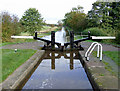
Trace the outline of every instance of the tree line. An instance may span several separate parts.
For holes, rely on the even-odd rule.
[[[24,14],[20,20],[16,15],[11,15],[7,12],[2,12],[2,41],[4,42],[8,42],[12,41],[11,39],[11,35],[18,35],[22,32],[28,32],[32,35],[35,33],[33,32],[40,30],[45,23],[43,20],[43,18],[42,18],[40,13],[39,13],[37,9],[33,8],[30,8],[24,12]]]
[[[111,30],[112,29],[120,29],[120,2],[111,2],[113,3],[107,2],[95,2],[94,4],[93,2],[92,10],[89,11],[87,16],[88,24],[87,26],[90,27],[97,27]]]
[[[83,7],[79,6],[74,8],[73,7],[71,11],[65,14],[65,19],[63,19],[63,24],[66,28],[67,29],[72,30],[77,33],[80,32],[86,33],[87,31],[91,31],[92,35],[107,35],[116,36],[116,38],[115,42],[119,44],[120,44],[119,37],[120,39],[120,1],[118,2],[95,2],[92,4],[92,8],[89,12],[88,10],[88,14],[85,14],[83,9]]]

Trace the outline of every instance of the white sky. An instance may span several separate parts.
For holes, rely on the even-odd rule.
[[[97,0],[1,0],[0,3],[0,12],[5,11],[9,12],[10,14],[14,14],[18,16],[20,18],[21,18],[25,11],[30,8],[36,8],[42,16],[47,23],[54,23],[54,24],[58,22],[58,20],[63,19],[65,14],[65,13],[70,12],[70,11],[73,7],[77,7],[79,5],[83,7],[84,7],[84,12],[87,14],[88,11],[91,10],[92,6],[92,2],[93,3]]]

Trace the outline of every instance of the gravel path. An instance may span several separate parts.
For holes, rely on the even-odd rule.
[[[38,50],[42,45],[43,47],[43,42],[37,41],[35,42],[30,42],[20,43],[14,44],[6,45],[2,47],[0,47],[0,49],[31,49]]]
[[[2,47],[0,47],[1,50],[1,48],[4,49],[32,49],[37,50],[42,46],[44,45],[43,42],[37,41],[36,42],[32,42],[20,43],[14,44],[6,45]],[[102,44],[103,50],[104,51],[116,51],[120,50],[120,48],[115,47],[111,45],[106,44]],[[82,47],[86,49],[88,49],[92,42],[81,42]]]
[[[101,44],[102,44],[103,50],[104,51],[119,51],[120,49],[120,48],[114,47],[116,46],[111,45],[100,43]],[[89,47],[93,42],[82,42],[81,44],[83,48],[88,49]]]

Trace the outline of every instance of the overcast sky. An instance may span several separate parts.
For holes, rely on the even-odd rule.
[[[87,14],[88,11],[91,10],[92,6],[92,2],[93,3],[97,0],[1,0],[0,3],[0,12],[5,11],[9,12],[10,14],[14,14],[18,16],[20,18],[21,18],[25,11],[30,8],[36,8],[42,16],[47,23],[54,23],[54,24],[58,22],[58,20],[63,19],[65,14],[65,13],[70,12],[70,11],[73,7],[77,7],[79,5],[83,7],[84,7],[84,12]]]

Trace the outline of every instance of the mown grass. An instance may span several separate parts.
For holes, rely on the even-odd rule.
[[[104,51],[103,54],[104,54],[113,60],[116,64],[120,66],[120,55],[119,57],[120,51]]]
[[[116,64],[120,66],[120,55],[119,57],[120,51],[103,51],[103,55],[104,54],[108,57],[112,59]],[[93,51],[92,55],[93,54],[95,57],[97,55],[97,51]]]
[[[53,27],[47,26],[43,26],[41,30],[46,30],[51,28]]]
[[[24,49],[20,49],[16,52],[13,51],[15,50],[9,49],[2,49],[2,60],[1,59],[0,61],[2,61],[2,82],[3,81],[11,74],[21,65],[29,59],[36,51],[37,50],[27,49],[22,50]],[[1,84],[1,80],[0,82]]]

